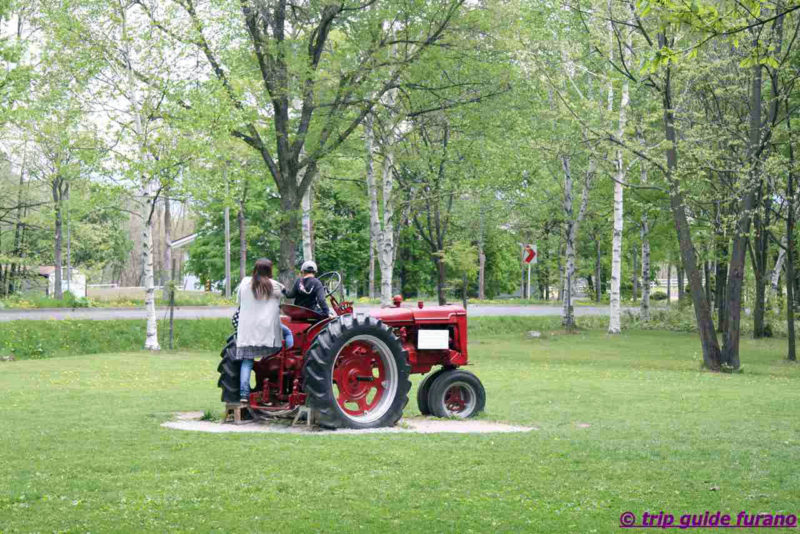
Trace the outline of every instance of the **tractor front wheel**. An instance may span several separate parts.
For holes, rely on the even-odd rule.
[[[421,415],[429,415],[432,413],[428,402],[428,397],[431,385],[436,378],[444,372],[448,370],[444,368],[442,368],[432,373],[427,375],[421,380],[417,390],[417,397],[418,407]]]
[[[317,413],[317,422],[324,427],[361,429],[391,426],[397,423],[408,400],[410,367],[408,363],[408,356],[397,336],[381,320],[359,314],[341,316],[334,320],[317,336],[307,354],[303,371],[304,381],[304,390],[308,395],[308,404]]]
[[[473,416],[484,410],[486,397],[484,387],[478,378],[472,373],[458,369],[448,370],[437,376],[430,386],[428,394],[428,404],[431,411],[436,417],[448,417],[467,418]]]

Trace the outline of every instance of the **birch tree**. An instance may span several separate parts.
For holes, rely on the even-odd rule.
[[[778,293],[781,274],[783,270],[786,256],[786,249],[788,241],[785,234],[781,239],[777,258],[770,275],[769,293],[767,295],[767,301],[772,301]]]
[[[161,350],[158,339],[155,303],[155,283],[153,241],[153,218],[160,190],[154,182],[153,178],[148,172],[147,163],[152,163],[153,155],[150,149],[151,117],[145,116],[145,106],[149,105],[147,92],[140,97],[134,71],[134,65],[136,60],[133,56],[128,23],[128,6],[119,1],[117,14],[121,23],[120,29],[123,46],[122,56],[123,72],[118,72],[122,81],[122,95],[126,98],[128,106],[128,114],[132,119],[130,131],[138,164],[132,165],[138,177],[138,186],[142,203],[143,230],[142,235],[142,259],[145,294],[146,326],[146,335],[144,348],[153,351]]]
[[[378,188],[374,171],[375,141],[374,119],[370,114],[365,130],[367,183],[370,211],[370,241],[374,240],[376,254],[380,270],[380,298],[382,306],[389,306],[392,301],[392,286],[396,256],[395,237],[394,204],[393,196],[394,184],[394,156],[395,144],[400,134],[400,125],[393,123],[393,117],[389,117],[388,131],[379,137],[383,140],[380,153],[382,157],[380,184],[380,209],[379,207]],[[391,108],[394,103],[395,92],[391,92],[386,95],[385,103],[387,108]]]
[[[612,250],[611,277],[610,284],[611,285],[608,333],[613,334],[619,334],[621,330],[620,313],[620,296],[622,245],[624,214],[623,202],[626,173],[622,147],[617,146],[615,154],[613,215]],[[616,136],[619,141],[624,139],[630,90],[629,79],[623,78],[618,112]],[[609,1],[609,61],[613,65],[615,36],[619,30],[614,28],[611,15],[611,5]],[[622,64],[628,65],[630,58],[630,51],[632,47],[632,32],[622,29],[627,34],[621,57]],[[609,81],[608,98],[608,111],[613,112],[613,84]]]
[[[371,113],[365,118],[364,127],[365,149],[366,181],[369,201],[370,225],[369,275],[369,283],[368,294],[370,299],[375,298],[375,261],[376,252],[379,247],[379,239],[382,225],[379,217],[377,188],[374,173],[374,147],[373,114]]]
[[[97,71],[92,85],[93,97],[105,115],[104,120],[108,123],[107,142],[113,146],[110,173],[115,174],[132,188],[132,200],[143,223],[141,253],[145,291],[146,327],[145,349],[159,350],[155,304],[155,262],[153,246],[153,220],[162,190],[175,181],[180,169],[196,146],[177,131],[169,128],[167,118],[174,116],[177,106],[169,97],[175,89],[173,80],[179,67],[185,67],[186,58],[168,47],[165,41],[152,32],[137,5],[126,0],[94,0],[75,5],[63,5],[59,2],[46,0],[41,4],[50,14],[53,30],[70,49],[82,54],[83,61],[92,63]],[[156,85],[152,80],[168,80]],[[138,46],[147,40],[148,47]]]
[[[313,248],[312,217],[312,188],[310,185],[302,196],[302,236],[303,258],[304,261],[313,261],[314,257]]]
[[[577,213],[575,213],[573,203],[573,180],[569,157],[563,154],[560,158],[564,175],[564,194],[563,207],[565,222],[565,229],[564,233],[566,252],[566,264],[564,270],[564,290],[562,296],[562,325],[569,330],[575,328],[575,322],[573,302],[576,255],[576,242],[579,225],[585,217],[589,199],[589,193],[594,176],[596,163],[594,159],[590,159],[582,184],[580,205]]]

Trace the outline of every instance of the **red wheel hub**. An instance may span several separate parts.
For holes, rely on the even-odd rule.
[[[337,402],[343,411],[352,416],[363,416],[376,407],[381,400],[385,390],[384,383],[386,379],[386,372],[381,359],[368,342],[356,341],[345,347],[339,355],[333,369],[333,381],[336,385],[338,390]]]
[[[467,406],[467,402],[465,398],[465,394],[468,394],[461,385],[453,385],[445,393],[444,403],[447,410],[454,413],[458,413],[464,411]]]

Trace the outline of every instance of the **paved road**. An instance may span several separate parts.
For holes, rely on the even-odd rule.
[[[101,320],[124,319],[145,319],[145,311],[140,308],[92,308],[90,309],[44,309],[22,310],[0,310],[0,321],[25,320],[43,320],[82,319]],[[535,305],[519,306],[473,305],[468,308],[469,315],[473,317],[484,316],[537,316],[560,315],[561,310],[560,306]],[[182,319],[223,318],[230,318],[233,313],[233,308],[227,307],[176,307],[175,312],[175,318]],[[608,306],[575,306],[575,316],[596,315],[608,315]],[[166,318],[169,311],[165,308],[158,308],[157,313],[159,318]],[[369,306],[356,306],[357,311],[366,311],[376,308]]]

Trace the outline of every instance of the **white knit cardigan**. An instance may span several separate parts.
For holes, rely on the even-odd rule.
[[[251,277],[245,277],[237,289],[237,299],[240,309],[237,337],[236,341],[237,347],[280,347],[282,343],[282,334],[280,316],[280,307],[282,284],[272,279],[273,291],[269,298],[256,299],[251,288]]]

